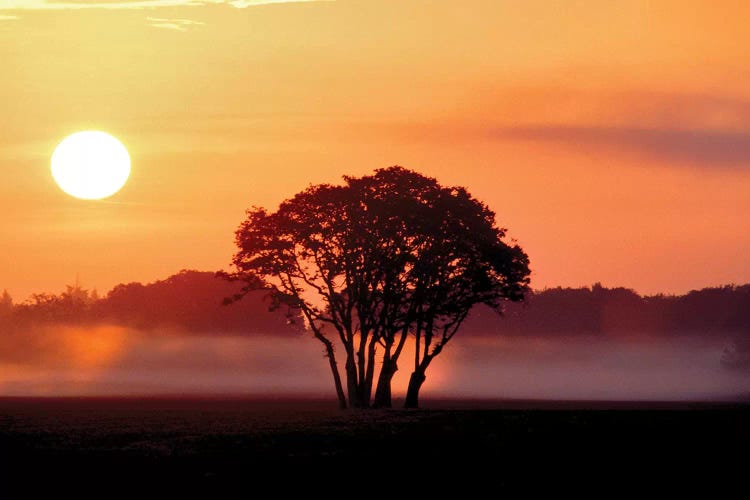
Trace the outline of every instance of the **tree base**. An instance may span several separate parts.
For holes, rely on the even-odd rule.
[[[411,374],[407,390],[406,399],[405,398],[404,408],[419,408],[419,392],[426,378],[425,374],[422,372],[416,371]]]

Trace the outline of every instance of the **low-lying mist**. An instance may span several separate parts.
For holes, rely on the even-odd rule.
[[[145,332],[116,326],[40,328],[28,333],[0,336],[0,396],[207,395],[334,396],[329,369],[320,344],[306,333],[244,336]],[[561,400],[728,400],[746,398],[750,391],[750,374],[727,369],[720,364],[723,343],[687,338],[667,340],[648,338],[603,338],[576,336],[556,338],[459,335],[431,365],[423,391],[423,397],[552,399]],[[394,381],[394,394],[404,394],[414,353],[404,351]]]
[[[563,339],[515,338],[472,338],[465,342],[458,342],[446,356],[445,369],[454,375],[443,380],[439,387],[430,387],[433,393],[482,398],[501,398],[587,400],[731,400],[746,397],[750,392],[750,373],[726,369],[720,362],[724,346],[719,343],[686,338],[672,340],[570,337]]]

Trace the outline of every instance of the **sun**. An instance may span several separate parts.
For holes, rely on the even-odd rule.
[[[51,172],[55,181],[64,192],[79,199],[94,200],[106,198],[118,192],[125,184],[130,174],[130,157],[124,145],[112,135],[99,131],[81,131],[66,137],[56,148],[51,158]]]

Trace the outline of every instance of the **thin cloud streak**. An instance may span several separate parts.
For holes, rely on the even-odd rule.
[[[149,17],[147,19],[152,27],[171,30],[180,31],[184,32],[188,30],[188,27],[194,26],[205,25],[205,23],[188,19],[169,19]]]
[[[516,140],[563,143],[576,148],[608,148],[623,149],[670,161],[711,166],[735,166],[750,165],[750,132],[738,131],[625,127],[549,125],[495,128],[488,134],[493,138],[501,140]]]
[[[531,127],[556,125],[571,126],[601,126],[646,129],[708,130],[723,131],[750,131],[750,101],[746,96],[728,95],[713,93],[694,93],[620,89],[600,90],[572,89],[565,87],[542,86],[529,88],[494,89],[480,92],[470,102],[471,106],[466,113],[479,113],[484,122],[510,127],[527,126]],[[504,121],[494,123],[498,118]]]
[[[237,8],[245,8],[262,5],[285,3],[329,2],[334,0],[146,0],[99,2],[81,2],[37,0],[0,0],[0,10],[80,10],[89,9],[122,10],[154,9],[168,7],[217,5],[227,5]]]

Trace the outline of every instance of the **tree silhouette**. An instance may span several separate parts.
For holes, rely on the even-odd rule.
[[[11,313],[13,308],[13,300],[11,296],[6,289],[2,291],[4,292],[0,296],[0,315],[7,315]]]
[[[417,407],[419,391],[426,378],[426,370],[457,332],[473,307],[478,304],[484,304],[501,313],[504,301],[522,301],[528,288],[529,259],[518,245],[510,246],[503,241],[505,230],[495,226],[495,214],[484,205],[474,199],[463,188],[441,188],[430,196],[422,198],[427,210],[417,231],[422,241],[415,255],[415,264],[411,271],[413,285],[409,308],[416,312],[413,329],[415,338],[415,360],[407,391],[405,407]]]
[[[117,324],[154,333],[165,331],[188,333],[234,334],[249,335],[263,333],[282,335],[298,330],[288,324],[288,319],[277,313],[270,313],[259,292],[242,303],[229,308],[223,307],[223,299],[238,292],[241,287],[236,283],[230,283],[216,276],[215,272],[203,272],[192,270],[183,270],[164,279],[145,284],[139,283],[118,284],[103,298],[99,300],[93,309],[95,317],[111,324]]]
[[[282,203],[277,212],[270,213],[259,207],[247,212],[247,220],[238,228],[236,241],[240,249],[233,261],[241,278],[248,284],[243,291],[265,288],[271,293],[273,308],[285,304],[301,311],[311,332],[323,344],[329,361],[340,407],[347,407],[347,395],[350,406],[360,407],[368,405],[374,370],[375,344],[378,340],[377,327],[370,312],[376,299],[379,273],[368,260],[365,235],[356,230],[363,214],[363,205],[355,202],[351,192],[343,187],[322,185],[312,187]],[[345,351],[346,395],[339,375],[333,337],[338,338]]]
[[[276,213],[253,207],[235,234],[238,251],[233,260],[236,271],[229,276],[246,282],[238,298],[251,290],[264,289],[270,294],[274,308],[284,304],[301,312],[310,331],[324,345],[340,406],[366,407],[370,405],[378,345],[382,351],[380,372],[375,394],[374,406],[391,406],[390,383],[407,340],[413,339],[417,352],[406,405],[415,407],[428,366],[457,332],[472,306],[482,302],[500,311],[503,302],[522,300],[528,285],[528,257],[518,246],[504,243],[505,230],[495,227],[494,213],[461,188],[443,187],[435,180],[400,167],[391,167],[360,178],[345,177],[345,186],[314,185],[281,204]],[[336,345],[344,348],[346,385],[345,393],[336,358]]]
[[[34,293],[26,301],[16,306],[20,322],[52,322],[71,323],[85,322],[88,318],[88,314],[96,299],[89,291],[77,285],[66,285],[66,289],[58,295],[47,293]]]

